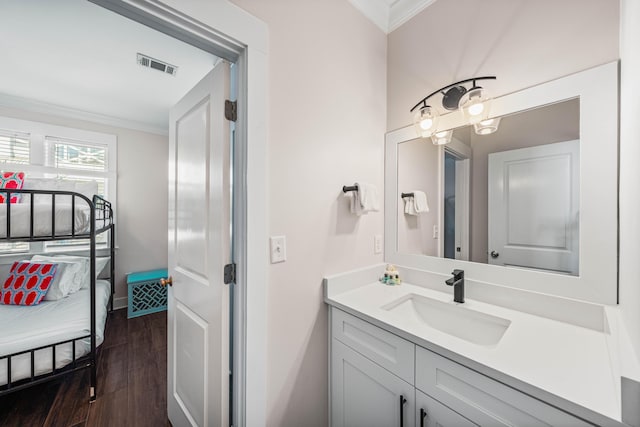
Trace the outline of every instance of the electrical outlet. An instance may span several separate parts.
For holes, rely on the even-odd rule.
[[[433,225],[433,239],[438,239],[439,237],[439,230],[438,225]]]
[[[271,263],[278,263],[286,261],[286,240],[285,236],[271,236],[270,239],[270,253]]]
[[[382,235],[377,234],[375,235],[374,236],[374,254],[378,254],[382,253],[383,244]]]

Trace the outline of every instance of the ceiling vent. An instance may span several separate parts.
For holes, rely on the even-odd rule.
[[[177,66],[161,61],[140,53],[137,53],[137,63],[142,66],[156,70],[175,76],[178,68]]]

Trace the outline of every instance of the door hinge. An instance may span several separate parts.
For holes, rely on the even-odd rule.
[[[235,122],[237,119],[237,101],[233,101],[227,100],[225,102],[225,117],[227,120]]]
[[[235,283],[236,277],[236,265],[237,264],[233,263],[232,264],[228,264],[224,266],[224,283],[226,284]]]

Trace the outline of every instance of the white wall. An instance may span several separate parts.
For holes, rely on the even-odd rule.
[[[25,111],[12,108],[0,107],[0,115],[116,135],[118,147],[117,209],[116,240],[118,248],[116,254],[116,299],[127,297],[126,273],[167,267],[167,257],[168,201],[167,197],[168,179],[168,137],[149,133],[45,114]]]
[[[388,106],[387,129],[392,130],[411,124],[410,108],[426,95],[450,83],[475,76],[496,75],[498,80],[482,83],[494,95],[506,94],[618,59],[618,29],[619,15],[618,0],[540,0],[536,1],[510,0],[447,0],[435,2],[418,15],[388,36]]]
[[[637,186],[640,181],[640,97],[640,45],[640,25],[640,3],[636,0],[621,0],[620,39],[621,77],[620,154],[620,208],[619,225],[620,229],[619,292],[620,304],[625,322],[636,353],[636,357],[640,362],[640,265],[638,261],[640,257],[640,193]]]
[[[322,278],[327,275],[382,261],[382,255],[373,254],[373,234],[383,234],[383,213],[374,213],[358,218],[349,213],[347,201],[341,193],[342,186],[358,181],[375,183],[382,194],[383,187],[383,155],[386,109],[386,36],[345,0],[310,0],[288,1],[234,0],[236,4],[266,23],[269,30],[269,134],[268,151],[269,183],[268,200],[269,234],[287,237],[287,262],[272,265],[269,272],[267,353],[267,426],[327,426],[327,309],[323,301]]]

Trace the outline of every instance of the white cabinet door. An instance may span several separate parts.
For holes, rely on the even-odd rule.
[[[331,374],[331,426],[336,427],[411,427],[415,425],[415,416],[414,387],[333,338],[332,343]]]
[[[430,397],[416,389],[416,427],[477,427],[477,425]]]
[[[229,260],[230,235],[229,200],[230,185],[229,172],[229,124],[224,117],[224,104],[229,92],[229,63],[221,62],[172,108],[170,115],[169,194],[169,271],[173,278],[173,284],[168,293],[168,416],[173,426],[228,426],[229,374],[229,328],[228,287],[223,284],[223,267]]]

